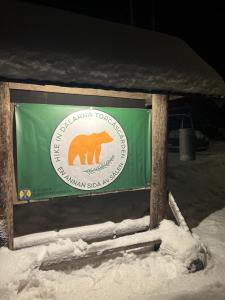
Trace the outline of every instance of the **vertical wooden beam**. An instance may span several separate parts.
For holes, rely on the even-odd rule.
[[[18,199],[16,183],[15,167],[14,154],[14,127],[14,120],[15,108],[15,104],[11,102],[10,104],[11,122],[11,136],[12,140],[11,141],[12,146],[11,150],[12,149],[10,154],[11,154],[12,173],[13,183],[13,196],[12,198],[13,206],[16,202],[17,204]]]
[[[12,141],[13,137],[12,136],[11,117],[10,106],[10,96],[9,87],[8,83],[0,83],[0,216],[1,230],[0,243],[5,244],[11,249],[13,249],[13,172],[12,151],[13,153]]]
[[[153,94],[152,97],[152,180],[151,184],[150,207],[150,229],[155,228],[165,216],[166,206],[168,201],[167,192],[167,179],[166,181],[167,173],[167,132],[168,96],[164,95]]]

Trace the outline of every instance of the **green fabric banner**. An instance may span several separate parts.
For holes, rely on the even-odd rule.
[[[20,199],[42,199],[72,195],[81,195],[135,189],[147,187],[150,183],[150,151],[151,147],[150,128],[150,111],[145,109],[109,108],[86,107],[39,104],[18,104],[15,111],[16,117],[17,161],[17,176],[18,192]]]

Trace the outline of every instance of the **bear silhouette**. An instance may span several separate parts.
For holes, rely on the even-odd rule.
[[[106,131],[102,131],[104,132],[89,134],[91,135],[79,135],[73,138],[73,139],[70,144],[68,154],[68,164],[69,166],[73,165],[74,160],[78,155],[80,160],[81,165],[87,164],[92,165],[95,157],[95,162],[96,164],[100,164],[101,145],[104,143],[108,143],[113,141],[113,139]]]

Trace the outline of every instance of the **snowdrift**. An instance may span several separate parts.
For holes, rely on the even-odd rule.
[[[115,239],[89,244],[81,239],[74,241],[68,238],[60,239],[53,243],[51,242],[46,245],[32,247],[14,251],[11,251],[6,248],[0,248],[0,266],[1,264],[0,275],[1,280],[0,287],[0,291],[6,296],[11,288],[10,294],[19,293],[29,285],[35,273],[39,270],[49,270],[53,269],[68,272],[72,269],[77,269],[76,265],[72,264],[72,260],[83,258],[92,252],[99,254],[103,254],[110,248],[123,248],[135,242],[136,244],[146,242],[161,240],[161,245],[159,250],[159,254],[165,261],[171,260],[175,260],[180,272],[187,273],[189,268],[193,272],[193,261],[205,259],[201,242],[197,236],[185,231],[180,227],[176,226],[172,221],[165,220],[161,222],[159,229],[137,233],[131,236],[126,236]],[[115,264],[122,261],[128,267],[132,259],[137,261],[137,265],[153,256],[151,261],[154,261],[154,252],[150,253],[149,251],[141,254],[133,253],[128,251],[120,250],[120,256],[115,257],[111,256],[99,266],[95,269],[95,273],[102,272],[102,268]],[[87,267],[83,267],[83,272],[87,272],[94,265],[89,262]],[[70,262],[67,266],[63,265],[66,261]],[[56,268],[61,264],[65,268]]]

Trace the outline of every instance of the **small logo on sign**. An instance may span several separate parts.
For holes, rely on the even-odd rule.
[[[19,194],[19,199],[21,200],[30,201],[31,193],[32,195],[31,190],[27,189],[24,189],[20,191]]]
[[[50,153],[53,166],[56,172],[61,179],[72,187],[83,190],[94,190],[102,188],[112,183],[121,173],[126,163],[128,152],[127,140],[124,132],[120,124],[113,117],[106,113],[98,110],[91,109],[87,109],[75,112],[65,118],[58,126],[53,134],[50,149]]]

